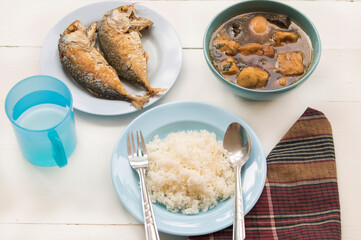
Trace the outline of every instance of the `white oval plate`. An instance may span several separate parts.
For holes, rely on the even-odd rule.
[[[129,102],[125,101],[100,99],[92,95],[80,85],[74,81],[70,75],[64,70],[59,60],[58,47],[58,43],[59,37],[70,24],[76,20],[80,20],[84,24],[88,25],[95,21],[100,22],[104,14],[110,10],[123,5],[132,4],[131,2],[101,2],[88,5],[80,8],[68,14],[55,25],[48,34],[43,45],[41,53],[41,68],[43,74],[53,76],[64,82],[69,88],[73,96],[75,109],[85,112],[98,115],[120,115],[138,111]],[[142,31],[142,42],[145,50],[149,56],[148,67],[148,76],[151,87],[164,88],[170,89],[176,80],[180,71],[182,60],[182,48],[177,33],[167,20],[156,12],[146,7],[139,4],[135,4],[135,8],[138,16],[152,20],[155,24],[148,30]],[[133,95],[142,95],[146,92],[138,88],[134,87],[127,83],[122,83],[129,93]],[[166,92],[160,95],[150,98],[150,101],[144,107],[147,108],[163,96]]]
[[[252,144],[252,152],[250,158],[243,167],[241,180],[244,203],[244,210],[246,214],[251,210],[258,200],[262,192],[266,178],[267,167],[265,157],[261,143],[257,136],[250,126],[235,114],[223,108],[210,104],[198,102],[175,102],[158,106],[143,113],[133,120],[121,134],[114,148],[111,164],[111,174],[114,187],[117,194],[124,207],[138,220],[143,222],[143,216],[141,198],[139,186],[139,179],[136,172],[130,166],[128,161],[127,146],[127,132],[132,131],[141,130],[147,143],[152,140],[155,135],[159,135],[160,138],[165,138],[169,133],[187,130],[199,130],[204,129],[210,132],[214,132],[218,140],[222,140],[225,132],[229,124],[233,122],[238,122],[242,124],[248,132],[251,138]],[[189,236],[206,234],[220,230],[232,225],[233,221],[234,198],[232,197],[207,211],[192,215],[185,215],[181,213],[176,213],[168,211],[162,204],[153,203],[153,208],[156,221],[159,231],[175,235]]]

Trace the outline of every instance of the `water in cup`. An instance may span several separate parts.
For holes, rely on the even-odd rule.
[[[42,104],[33,107],[27,110],[21,114],[19,118],[15,121],[18,125],[28,129],[34,130],[38,130],[51,128],[59,124],[66,115],[68,111],[67,106],[66,108],[58,105],[52,104]]]

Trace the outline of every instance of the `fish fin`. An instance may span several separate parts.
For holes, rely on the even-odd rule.
[[[146,60],[147,63],[149,59],[149,56],[146,51],[144,51],[144,55]]]
[[[86,88],[89,92],[97,97],[100,97],[100,95],[96,92],[89,88]]]
[[[78,30],[83,31],[84,27],[79,20],[74,21],[72,24],[71,23],[65,31],[63,35],[67,35],[73,32],[78,31]]]
[[[140,31],[144,30],[145,29],[149,29],[154,23],[150,20],[145,18],[139,17],[138,17],[132,21],[131,22],[130,26],[128,31],[137,31],[140,35],[141,37]]]
[[[164,92],[168,89],[164,88],[150,88],[148,92],[147,91],[146,95],[153,96],[160,93]]]
[[[91,46],[89,47],[92,48],[93,48],[95,44],[96,40],[96,34],[97,26],[97,22],[93,22],[92,24],[88,26],[86,30],[86,34],[88,37],[90,41]]]
[[[131,102],[134,107],[138,109],[143,109],[143,107],[149,100],[149,98],[150,96],[146,94],[144,96],[140,96],[134,97],[132,101]]]

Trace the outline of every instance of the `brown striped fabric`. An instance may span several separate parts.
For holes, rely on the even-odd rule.
[[[334,147],[331,126],[324,114],[309,107],[270,153],[267,158],[267,178],[264,190],[256,205],[246,216],[246,239],[318,239],[341,239],[340,208],[337,181]],[[190,237],[187,240],[232,240],[232,226],[216,233],[202,236]]]

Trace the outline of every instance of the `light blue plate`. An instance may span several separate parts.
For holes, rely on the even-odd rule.
[[[131,168],[128,162],[127,151],[127,131],[142,130],[146,142],[151,141],[156,134],[163,138],[171,132],[187,130],[199,130],[204,129],[211,132],[214,132],[219,140],[223,140],[224,134],[229,124],[233,122],[238,122],[242,124],[248,132],[251,138],[252,144],[252,152],[251,157],[242,169],[242,188],[244,199],[244,205],[245,213],[249,212],[258,200],[261,194],[265,183],[267,167],[265,157],[262,146],[258,138],[252,129],[243,120],[233,113],[225,109],[214,105],[198,102],[175,102],[162,105],[149,110],[135,118],[122,133],[115,146],[112,157],[111,168],[112,179],[117,195],[124,206],[138,221],[143,222],[143,217],[140,192],[137,173]],[[162,204],[153,204],[154,213],[159,231],[170,234],[176,235],[189,236],[206,234],[220,230],[232,225],[233,219],[233,197],[220,203],[212,209],[195,215],[184,215],[180,213],[175,213],[168,211]]]

